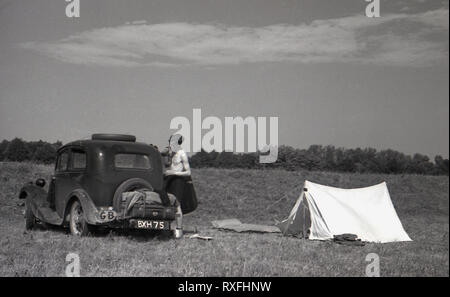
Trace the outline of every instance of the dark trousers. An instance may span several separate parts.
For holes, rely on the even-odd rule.
[[[191,176],[184,176],[168,175],[170,176],[165,176],[164,185],[167,192],[172,194],[176,197],[180,204],[184,215],[193,211],[197,208],[197,199],[195,191],[193,186]]]

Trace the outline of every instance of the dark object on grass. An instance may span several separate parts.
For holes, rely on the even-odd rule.
[[[334,234],[333,241],[339,244],[348,245],[360,246],[364,246],[366,242],[362,242],[361,239],[358,239],[358,236],[354,234],[350,234],[346,233],[345,234],[335,235]]]
[[[42,188],[45,186],[46,182],[43,178],[38,178],[35,182],[36,186],[38,186]]]

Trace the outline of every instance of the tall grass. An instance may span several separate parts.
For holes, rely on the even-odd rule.
[[[0,162],[0,276],[63,276],[65,268],[65,255],[71,251],[80,254],[82,276],[97,276],[364,276],[367,254],[373,252],[380,255],[381,276],[449,276],[449,178],[440,176],[353,174],[302,171],[223,169],[193,169],[193,178],[199,200],[199,209],[185,217],[185,224],[196,226],[202,234],[214,237],[212,241],[206,242],[186,237],[181,240],[174,240],[141,232],[100,234],[85,238],[78,238],[68,235],[64,229],[54,228],[25,232],[22,201],[18,199],[18,192],[23,183],[42,177],[49,178],[53,167],[43,165]],[[386,181],[395,207],[406,231],[414,241],[405,243],[369,244],[363,247],[342,246],[327,242],[310,241],[273,234],[236,233],[213,230],[210,221],[215,219],[236,218],[249,223],[271,224],[286,217],[298,197],[305,179],[318,183],[345,188],[362,187]]]

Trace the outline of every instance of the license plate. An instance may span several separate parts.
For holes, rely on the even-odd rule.
[[[165,230],[169,229],[169,222],[165,221],[161,221],[145,220],[137,220],[136,224],[136,228],[141,229],[163,230]]]

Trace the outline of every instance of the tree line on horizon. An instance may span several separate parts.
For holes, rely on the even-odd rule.
[[[390,149],[379,151],[373,148],[363,148],[349,149],[332,146],[312,145],[307,149],[298,149],[283,145],[278,147],[278,157],[276,162],[265,164],[259,163],[259,153],[254,153],[210,152],[202,151],[190,156],[190,164],[192,168],[204,168],[209,167],[216,168],[267,169],[275,168],[293,171],[300,170],[364,173],[403,174],[449,175],[449,160],[437,155],[433,163],[427,155],[419,154],[409,155]],[[37,141],[26,141],[15,137],[12,141],[4,140],[0,143],[0,161],[31,162],[50,164],[54,163],[57,149],[62,146],[62,142],[49,143],[41,140]]]
[[[15,138],[10,141],[4,139],[0,144],[0,161],[5,161],[26,162],[26,161],[46,164],[50,164],[54,163],[56,155],[58,148],[62,146],[62,142],[60,141],[53,143],[46,142],[41,140],[37,141],[25,141],[20,138]]]
[[[278,157],[276,162],[267,164],[263,164],[259,163],[259,153],[248,153],[238,154],[230,152],[209,152],[202,151],[197,153],[190,157],[190,165],[194,168],[201,168],[205,167],[222,168],[263,169],[275,168],[293,171],[301,170],[345,172],[356,173],[410,174],[439,175],[449,175],[449,160],[438,155],[434,159],[433,163],[428,156],[420,154],[415,154],[412,156],[390,149],[377,151],[375,148],[363,148],[349,149],[332,146],[312,145],[307,149],[298,149],[288,146],[283,145],[278,147]]]

